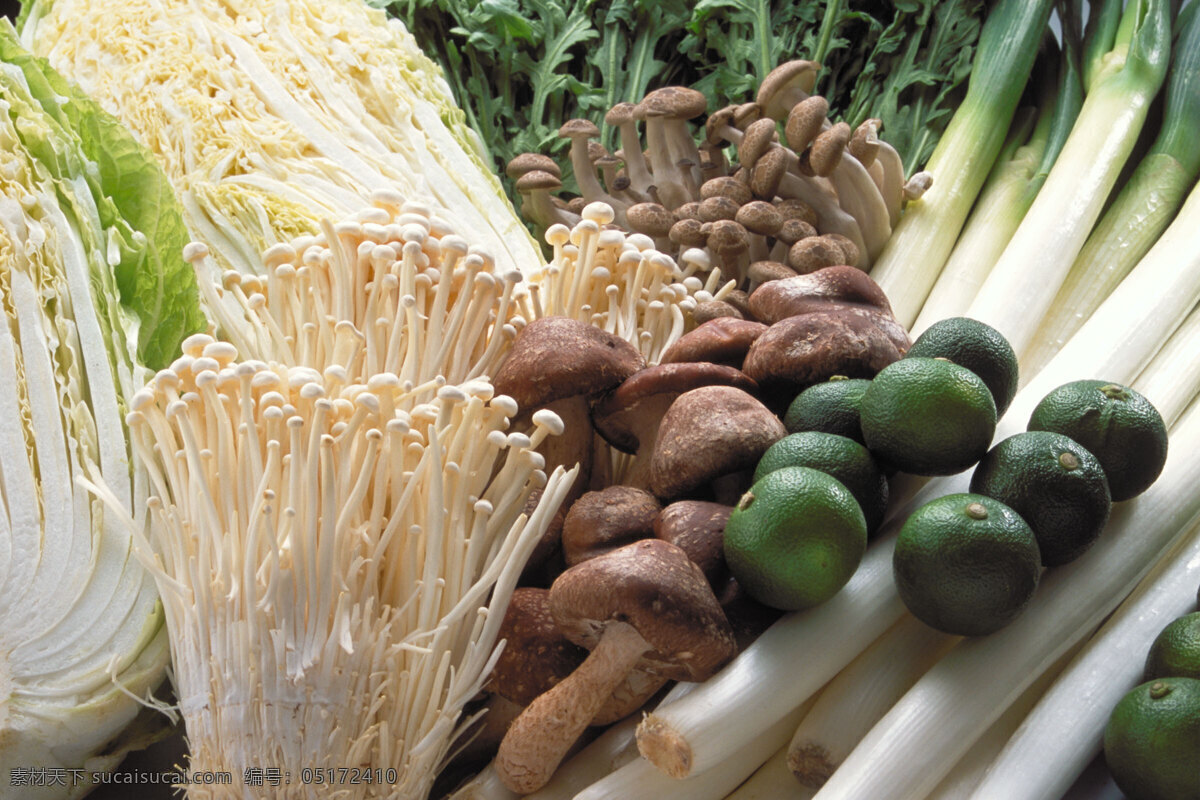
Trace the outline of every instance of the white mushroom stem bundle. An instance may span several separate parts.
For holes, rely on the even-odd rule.
[[[724,298],[735,286],[733,281],[722,283],[720,270],[698,262],[683,270],[670,256],[656,249],[649,237],[604,227],[613,221],[613,211],[607,204],[596,202],[584,207],[582,220],[572,228],[559,224],[551,225],[544,237],[554,250],[550,263],[530,276],[529,287],[532,317],[561,315],[592,324],[635,345],[650,364],[657,363],[665,349],[692,327],[691,313],[699,302]],[[703,280],[692,273],[700,270],[707,272]]]
[[[240,772],[247,767],[280,767],[293,777],[277,798],[329,796],[302,783],[299,770],[352,766],[379,769],[375,784],[354,786],[338,797],[425,797],[461,729],[460,712],[489,674],[503,610],[526,559],[575,477],[560,469],[547,478],[531,437],[507,431],[517,405],[483,381],[439,387],[428,402],[390,373],[351,385],[308,368],[238,361],[235,347],[200,334],[184,342],[184,355],[132,398],[128,418],[137,455],[149,468],[153,525],[149,541],[139,536],[139,555],[156,577],[170,631],[175,683],[190,742],[190,769]],[[192,799],[243,797],[241,788],[191,787]],[[532,491],[544,491],[535,511],[522,513]]]
[[[394,192],[378,191],[371,195],[374,205],[341,222],[321,221],[322,233],[273,246],[262,255],[262,277],[227,270],[219,287],[209,283],[208,249],[203,243],[190,245],[185,255],[194,265],[221,335],[246,355],[262,360],[326,370],[334,367],[345,381],[353,382],[386,372],[415,387],[440,377],[453,384],[492,374],[525,319],[526,290],[519,271],[498,272],[491,256],[475,247],[424,204],[405,200]]]

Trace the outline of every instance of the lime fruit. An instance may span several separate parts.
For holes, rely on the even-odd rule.
[[[867,449],[861,444],[843,436],[815,431],[806,431],[788,435],[771,445],[761,457],[753,477],[756,482],[770,472],[788,466],[808,467],[827,473],[842,483],[853,495],[863,511],[869,537],[877,530],[886,510],[888,498],[888,481]]]
[[[784,467],[766,474],[743,495],[728,519],[724,533],[724,552],[727,564],[735,579],[751,597],[766,605],[783,610],[795,610],[814,606],[834,596],[855,572],[866,548],[866,521],[856,500],[847,488],[827,473],[805,467]]]
[[[866,447],[885,464],[909,473],[928,476],[953,474],[969,468],[986,453],[994,433],[996,422],[996,408],[990,392],[982,380],[970,370],[942,359],[904,358],[886,367],[877,374],[864,394],[861,405],[861,423]]]
[[[996,329],[977,320],[965,317],[954,317],[941,320],[928,327],[913,343],[905,357],[944,358],[973,372],[980,377],[990,390],[997,409],[997,417],[1002,416],[1014,397],[1018,386],[1018,363],[1016,354],[1008,340]]]
[[[795,397],[782,419],[788,432],[819,431],[847,437],[863,444],[860,422],[860,406],[862,397],[870,383],[869,379],[834,376],[827,381],[810,386]]]
[[[1124,696],[1113,710],[1105,730],[1103,740],[1105,759],[1117,786],[1132,800],[1200,800],[1200,680],[1189,678],[1163,678],[1141,684]]]
[[[1170,677],[1183,677],[1200,679],[1200,612],[1195,612],[1171,621],[1157,636],[1148,653],[1145,670],[1145,680]]]
[[[940,497],[918,508],[905,522],[898,535],[893,556],[893,573],[900,597],[913,615],[936,630],[959,635],[984,635],[1000,629],[1016,618],[1028,603],[1037,587],[1041,571],[1038,547],[1032,531],[1016,512],[992,498],[961,492]]]
[[[1096,541],[1108,518],[1112,505],[1104,471],[1094,455],[1069,437],[1046,431],[1019,433],[1002,441],[983,458],[972,475],[970,490],[996,499],[1012,508],[1028,523],[1038,540],[1043,566],[1057,566],[1070,562],[1082,554]]]
[[[1027,430],[1045,430],[1060,433],[1073,439],[1093,453],[1105,469],[1113,502],[1127,500],[1143,492],[1155,481],[1165,465],[1168,447],[1166,425],[1156,408],[1143,396],[1129,388],[1115,383],[1097,380],[1080,380],[1062,386],[1050,392],[1033,411]]]

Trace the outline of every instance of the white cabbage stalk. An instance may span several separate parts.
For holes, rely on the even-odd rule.
[[[185,207],[187,224],[194,238],[210,246],[219,267],[252,274],[261,270],[259,255],[274,244],[317,232],[320,219],[349,217],[376,189],[393,189],[408,197],[430,198],[494,256],[501,271],[534,269],[543,262],[534,242],[512,208],[441,74],[402,25],[361,0],[244,0],[231,4],[184,0],[43,0],[31,4],[21,35],[27,47],[50,62],[125,123],[159,159]]]
[[[377,770],[374,785],[347,786],[344,798],[425,797],[462,729],[461,709],[481,688],[493,664],[498,626],[521,569],[575,476],[560,469],[546,477],[535,437],[507,431],[516,404],[482,380],[438,388],[432,397],[389,376],[351,385],[308,368],[239,361],[234,346],[198,334],[184,342],[184,355],[133,397],[129,421],[137,453],[149,466],[153,528],[138,550],[159,583],[171,638],[174,680],[187,731],[192,771],[277,767],[293,779],[277,798],[326,797],[328,786],[303,785],[304,771],[356,766]],[[242,788],[194,786],[190,798],[241,798]],[[531,491],[545,489],[535,511],[525,513]]]
[[[19,796],[31,800],[80,797],[91,788],[91,772],[112,769],[135,742],[120,735],[142,708],[140,701],[163,681],[168,654],[166,632],[153,581],[131,556],[132,532],[76,482],[85,476],[101,476],[112,488],[113,500],[138,534],[145,530],[146,475],[132,466],[124,421],[124,397],[134,379],[132,334],[112,323],[123,316],[103,250],[86,245],[106,237],[92,194],[82,180],[57,179],[32,156],[31,145],[61,158],[56,168],[79,157],[47,124],[19,69],[5,62],[0,80],[0,379],[0,781],[8,787],[16,769],[65,770],[65,786],[22,786]]]

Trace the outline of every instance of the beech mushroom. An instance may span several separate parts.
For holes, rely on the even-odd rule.
[[[806,60],[792,60],[779,65],[769,72],[760,84],[756,97],[756,101],[765,116],[778,120],[784,119],[795,105],[805,100],[813,90],[820,65],[815,62]]]
[[[701,571],[680,548],[658,539],[646,539],[584,562],[565,571],[550,588],[550,605],[557,625],[568,638],[591,649],[589,656],[572,675],[532,702],[512,724],[500,747],[493,765],[504,784],[515,792],[530,793],[545,785],[565,753],[613,691],[636,666],[669,679],[700,681],[709,677],[736,653],[734,635]]]

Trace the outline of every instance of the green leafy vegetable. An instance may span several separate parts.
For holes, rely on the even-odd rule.
[[[985,8],[983,0],[904,0],[892,4],[878,0],[702,0],[698,2],[635,0],[600,3],[589,0],[373,0],[403,21],[428,53],[440,65],[456,99],[499,169],[521,151],[561,155],[568,145],[556,133],[565,120],[583,116],[601,125],[605,112],[619,101],[637,102],[651,89],[674,84],[690,86],[708,94],[710,112],[722,106],[753,100],[759,82],[777,64],[796,58],[816,59],[825,65],[816,89],[831,101],[831,115],[856,125],[869,117],[881,118],[883,136],[897,148],[910,172],[925,162],[949,120],[969,71]],[[603,144],[615,148],[614,131],[603,130]]]

